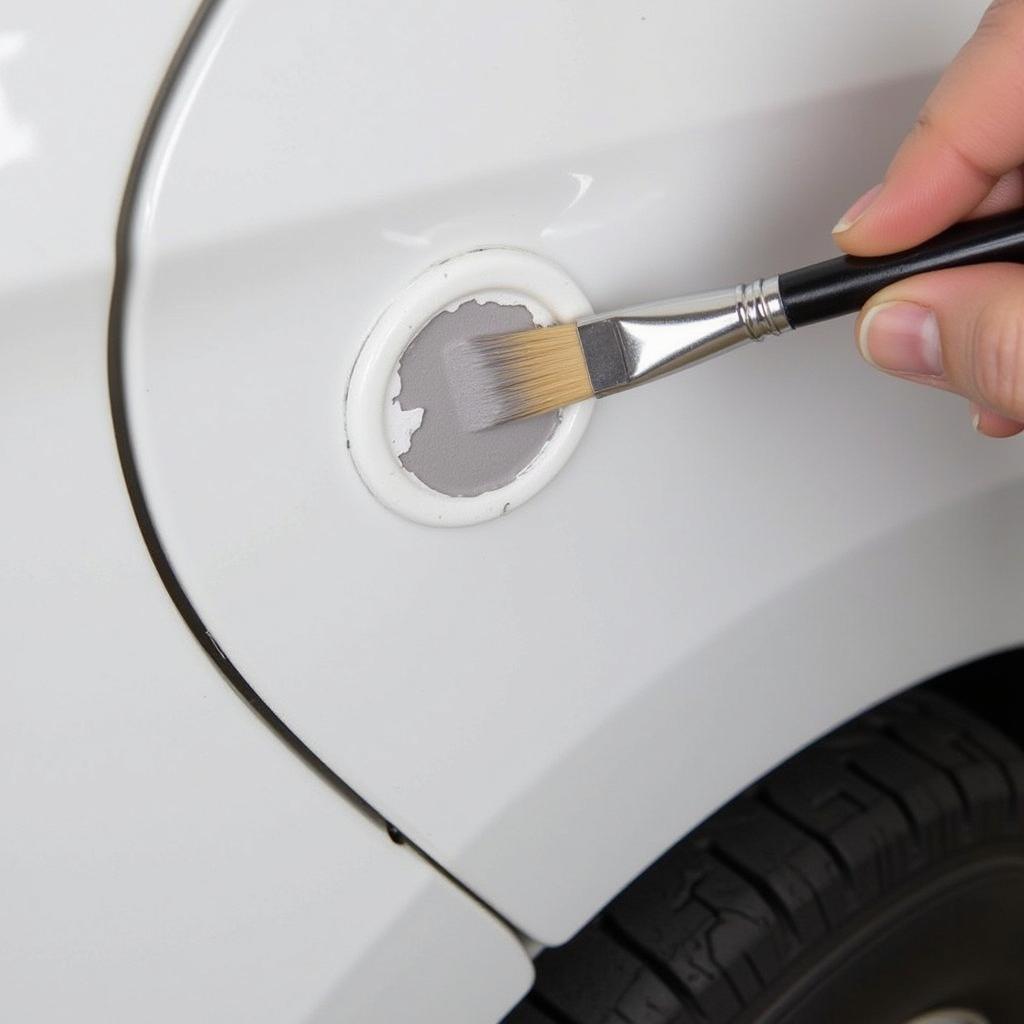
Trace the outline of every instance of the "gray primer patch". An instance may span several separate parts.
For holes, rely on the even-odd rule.
[[[421,330],[404,352],[398,369],[401,385],[398,401],[402,410],[424,409],[422,425],[413,433],[409,450],[399,458],[405,468],[432,489],[453,496],[475,496],[508,485],[539,454],[558,424],[558,412],[504,424],[481,431],[467,431],[461,425],[444,366],[444,349],[453,342],[489,335],[506,333],[536,326],[526,307],[468,300],[453,311],[440,313]]]

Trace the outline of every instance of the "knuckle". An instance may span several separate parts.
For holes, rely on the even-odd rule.
[[[920,109],[916,116],[912,129],[915,133],[930,132],[934,130],[934,120],[931,108],[931,99]]]
[[[976,34],[982,36],[992,35],[1007,38],[1012,42],[1019,43],[1024,41],[1024,0],[993,0],[986,10],[981,20]]]
[[[1010,13],[1024,11],[1024,0],[991,0],[986,13],[986,17],[996,17]]]
[[[997,23],[1006,18],[1018,17],[1024,9],[1024,0],[991,0],[983,15],[981,25],[987,25],[995,22]]]
[[[976,324],[973,342],[973,371],[975,388],[980,398],[991,407],[1010,415],[1024,415],[1024,310],[1017,308],[1010,310],[997,308],[988,310],[980,316]]]

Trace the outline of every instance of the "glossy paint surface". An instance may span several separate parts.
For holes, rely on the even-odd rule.
[[[106,0],[88,4],[6,0],[0,12],[0,222],[4,238],[0,250],[0,287],[5,293],[30,289],[60,279],[88,273],[111,262],[112,224],[116,221],[132,146],[141,128],[164,68],[194,9],[194,3],[170,0],[144,15],[141,10],[126,16],[122,5]],[[123,46],[117,47],[110,36],[120,17]],[[117,153],[116,173],[110,158]]]
[[[330,424],[309,436],[316,444],[315,456],[332,476],[340,463],[353,465],[365,488],[379,503],[410,522],[437,527],[464,527],[504,516],[543,489],[570,459],[589,423],[594,401],[584,402],[560,411],[554,430],[537,453],[506,484],[459,497],[431,487],[409,472],[400,459],[429,410],[403,410],[395,402],[402,390],[399,366],[414,338],[440,315],[468,302],[509,304],[524,307],[538,326],[576,319],[593,311],[577,285],[557,266],[522,250],[499,247],[480,247],[433,264],[401,288],[363,338],[339,388],[338,368],[332,363],[320,366],[331,407],[318,405],[309,412],[330,417]],[[232,351],[215,345],[208,353],[214,362],[206,372],[209,380],[222,379],[231,390],[236,369]],[[252,379],[288,372],[286,351],[276,344],[250,353],[267,361]],[[124,357],[129,373],[140,364],[138,349],[130,341],[134,329],[129,327]],[[248,449],[250,442],[244,432],[259,424],[235,419],[235,437]],[[279,397],[288,400],[284,392],[270,391],[268,409]],[[140,449],[140,463],[148,474],[150,459]],[[145,404],[136,413],[144,421],[152,410]],[[448,376],[439,360],[437,377]],[[290,416],[295,407],[286,404],[281,411]],[[297,370],[307,376],[312,361]],[[140,362],[144,371],[149,357],[147,351]],[[262,418],[262,425],[273,427],[273,419]],[[333,343],[321,355],[333,356]],[[129,386],[129,403],[138,392]],[[137,443],[146,438],[134,432]]]
[[[191,3],[140,4],[5,3],[0,47],[0,569],[0,1020],[53,1023],[353,1021],[395,1024],[415,1005],[419,1021],[495,1021],[529,984],[530,963],[509,931],[410,850],[398,846],[296,758],[230,689],[185,628],[154,569],[129,506],[111,427],[106,357],[116,218],[132,154],[157,85],[192,14]]]
[[[358,350],[380,309],[430,265],[486,244],[525,248],[565,268],[597,310],[735,282],[830,255],[829,227],[848,201],[876,179],[941,67],[971,30],[983,4],[872,0],[856,4],[526,3],[344,6],[321,0],[226,2],[216,12],[155,150],[136,232],[127,347],[134,446],[165,551],[206,626],[259,693],[343,778],[485,900],[535,939],[564,940],[637,872],[738,789],[838,721],[920,677],[1023,636],[1024,567],[1015,538],[1024,508],[1022,449],[985,442],[946,396],[913,391],[860,365],[845,322],[775,341],[599,404],[585,441],[551,486],[513,514],[474,529],[427,530],[385,513],[344,460],[337,408]]]

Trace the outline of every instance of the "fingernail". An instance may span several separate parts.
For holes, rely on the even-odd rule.
[[[880,183],[870,189],[854,202],[852,206],[846,211],[832,229],[833,234],[848,230],[867,210],[884,186]]]
[[[979,406],[973,403],[970,404],[972,426],[975,431],[980,433],[980,423],[981,411]]]
[[[926,307],[910,302],[897,301],[879,304],[868,311],[862,321],[858,337],[858,343],[862,356],[877,368],[891,372],[939,376],[943,373],[938,324],[933,312]]]

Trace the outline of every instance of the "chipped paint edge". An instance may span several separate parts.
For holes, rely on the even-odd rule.
[[[401,403],[402,382],[401,378],[402,360],[408,348],[408,344],[396,366],[388,393],[389,401],[385,409],[388,430],[393,452],[402,464],[403,470],[428,487],[401,459],[411,450],[414,434],[422,424],[425,412],[422,407],[404,408]],[[551,312],[531,297],[519,295],[506,291],[491,291],[476,294],[456,300],[437,313],[412,336],[410,345],[432,320],[443,313],[454,313],[470,301],[482,306],[490,303],[526,309],[536,327],[550,326],[554,321]],[[536,456],[516,473],[517,477],[531,466]],[[543,444],[541,451],[550,442],[550,436]]]
[[[581,290],[559,267],[534,254],[513,248],[478,249],[435,264],[409,285],[384,312],[369,333],[355,361],[346,395],[344,414],[346,445],[360,479],[381,504],[411,521],[426,525],[452,527],[472,525],[506,515],[546,486],[568,460],[582,436],[592,413],[593,399],[561,411],[559,421],[545,445],[511,482],[494,490],[467,497],[446,495],[427,486],[400,463],[422,421],[423,409],[401,410],[399,366],[408,343],[436,316],[471,300],[525,306],[539,326],[579,319],[593,311]]]
[[[426,409],[419,407],[408,409],[403,408],[400,401],[402,384],[400,374],[401,364],[399,363],[392,374],[388,389],[385,410],[386,430],[393,455],[399,460],[411,450],[413,436],[422,424]]]

